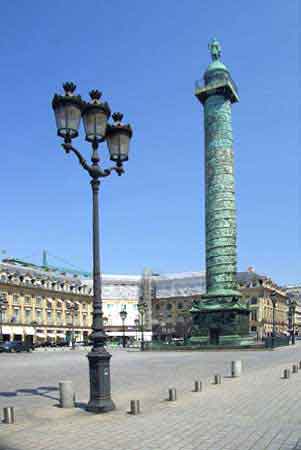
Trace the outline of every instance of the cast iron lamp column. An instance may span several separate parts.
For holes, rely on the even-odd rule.
[[[32,320],[31,325],[34,329],[33,345],[36,345],[37,341],[36,343],[37,340],[36,335],[36,331],[38,324],[38,322],[37,321],[33,321]]]
[[[141,317],[141,322],[140,320],[141,328],[141,348],[140,346],[141,351],[144,351],[145,347],[144,334],[144,315],[147,308],[147,304],[145,303],[139,303],[138,306],[138,311]]]
[[[122,322],[123,337],[122,342],[122,347],[124,348],[126,347],[125,336],[125,321],[127,317],[127,313],[125,309],[124,309],[120,311],[120,315]]]
[[[75,329],[74,331],[75,326],[73,325],[75,325],[74,321],[75,317],[75,311],[78,311],[78,305],[74,304],[72,304],[70,308],[71,312],[72,323],[71,338],[71,349],[74,350],[75,350]]]
[[[136,341],[138,341],[138,332],[139,322],[139,318],[136,318],[134,321],[135,325],[136,337]]]
[[[274,290],[271,294],[271,299],[273,307],[272,325],[272,348],[276,347],[275,346],[275,312],[277,304],[277,300],[276,299],[277,294]]]
[[[291,338],[292,344],[293,345],[295,345],[295,315],[297,303],[296,300],[291,300],[290,302],[290,306],[291,324],[291,334],[292,340]]]
[[[82,101],[81,97],[74,94],[76,87],[73,83],[65,83],[63,87],[66,95],[55,95],[52,104],[55,114],[58,135],[64,139],[63,147],[66,153],[72,152],[76,155],[81,166],[87,171],[91,178],[93,205],[93,299],[92,348],[88,355],[90,379],[90,399],[87,407],[88,411],[99,413],[113,410],[115,406],[111,398],[110,367],[110,360],[111,356],[106,350],[105,345],[107,337],[104,330],[103,319],[100,256],[99,217],[99,203],[98,198],[100,179],[108,176],[115,170],[119,176],[123,173],[123,162],[128,160],[129,143],[132,136],[131,126],[121,124],[123,115],[119,113],[113,114],[114,125],[107,124],[111,112],[108,103],[100,103],[101,93],[96,90],[90,92],[91,102],[87,103]],[[81,117],[83,118],[86,140],[92,145],[92,164],[88,164],[80,152],[72,146],[72,139],[78,136]],[[102,169],[99,164],[100,160],[98,152],[99,143],[107,141],[111,160],[117,164],[109,169]]]
[[[7,304],[7,302],[6,298],[4,294],[0,294],[0,345],[3,341],[3,312],[6,308]]]

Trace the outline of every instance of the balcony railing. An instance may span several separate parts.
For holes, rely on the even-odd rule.
[[[216,74],[212,76],[212,80],[207,77],[206,83],[206,87],[210,82],[210,86],[212,81],[212,87],[215,84],[225,83],[230,82],[232,85],[236,93],[238,94],[238,91],[236,83],[235,83],[230,75],[222,74],[218,75]],[[195,83],[195,88],[196,90],[201,89],[205,87],[205,82],[202,80],[196,80]]]

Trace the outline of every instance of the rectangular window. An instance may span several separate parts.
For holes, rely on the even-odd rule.
[[[14,318],[16,322],[18,322],[20,317],[19,309],[14,309]]]
[[[36,297],[36,306],[42,306],[42,297]]]
[[[24,304],[27,305],[31,305],[31,297],[29,296],[25,296],[24,299]]]
[[[251,314],[251,320],[256,321],[257,319],[257,311],[252,311]]]
[[[40,323],[42,322],[42,318],[41,311],[36,310],[35,312],[36,320],[39,324]]]
[[[28,324],[31,320],[32,316],[32,311],[30,310],[25,310],[25,315],[26,321]]]
[[[19,296],[17,295],[13,295],[13,304],[15,305],[19,305]]]

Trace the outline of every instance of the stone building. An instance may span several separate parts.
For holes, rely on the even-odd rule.
[[[275,327],[276,333],[284,335],[288,334],[288,314],[287,295],[285,289],[277,285],[271,278],[256,274],[252,269],[247,272],[241,272],[237,274],[237,278],[242,296],[242,302],[249,306],[250,312],[250,332],[256,332],[258,337],[261,338],[272,333],[273,329],[273,306],[271,298],[272,292],[276,292],[275,319]]]
[[[61,274],[35,265],[12,259],[6,259],[0,265],[0,294],[4,300],[2,308],[2,332],[5,340],[23,340],[33,342],[71,340],[72,330],[76,340],[86,340],[90,332],[91,322],[91,288],[82,279]]]
[[[183,337],[190,334],[191,326],[191,316],[189,312],[191,308],[193,300],[199,299],[200,293],[205,292],[205,273],[193,272],[183,273],[157,275],[153,277],[154,291],[155,295],[152,304],[152,313],[153,335],[154,339],[159,339],[168,340],[172,337]]]
[[[294,285],[289,285],[285,286],[285,290],[287,294],[288,298],[289,318],[289,323],[290,321],[289,327],[292,331],[293,325],[296,334],[301,335],[301,284],[296,284]],[[291,308],[293,300],[295,303],[295,307]]]
[[[16,339],[34,341],[50,341],[71,340],[72,328],[77,341],[84,341],[91,334],[92,316],[92,280],[89,274],[78,274],[66,272],[47,266],[39,266],[14,259],[5,259],[0,264],[0,294],[4,296],[6,301],[3,310],[3,334],[5,339]],[[111,339],[120,340],[123,333],[120,311],[124,309],[128,312],[125,324],[125,334],[128,339],[141,339],[141,330],[138,324],[139,315],[137,306],[139,302],[145,302],[147,307],[144,319],[144,337],[146,341],[151,340],[152,336],[156,339],[167,339],[189,335],[191,328],[190,311],[193,301],[199,299],[206,289],[205,272],[189,272],[159,275],[146,268],[142,275],[103,275],[103,308],[106,332]],[[288,309],[286,292],[267,277],[259,275],[251,270],[238,273],[237,278],[244,304],[248,305],[250,310],[250,330],[260,337],[272,332],[272,305],[270,297],[271,292],[275,289],[278,295],[275,313],[277,332],[285,334],[288,328]],[[295,323],[297,329],[301,321],[297,311]]]
[[[48,341],[56,342],[71,339],[73,329],[76,341],[85,341],[91,332],[92,320],[92,279],[87,275],[64,272],[48,266],[39,266],[15,259],[4,259],[0,265],[0,294],[5,299],[2,309],[2,330],[5,340],[15,339],[39,342]],[[137,326],[138,312],[137,308],[141,286],[141,275],[102,275],[103,285],[103,308],[106,332],[111,339],[119,340],[123,334],[122,322],[120,316],[120,311],[125,309],[127,313],[125,324],[125,334],[127,338],[141,338],[141,333]],[[151,340],[151,326],[144,333],[145,340]]]
[[[187,319],[187,313],[190,309],[194,300],[199,299],[206,289],[204,272],[195,272],[191,273],[180,273],[154,277],[154,280],[156,296],[153,301],[152,315],[153,317],[153,335],[158,338],[175,337],[183,337],[183,330],[189,332],[190,325]],[[272,321],[273,315],[273,308],[271,300],[271,293],[276,290],[277,296],[277,303],[275,309],[275,328],[277,333],[282,334],[287,334],[288,328],[288,314],[287,295],[284,289],[280,287],[268,277],[256,274],[251,267],[247,272],[238,272],[237,276],[237,280],[241,294],[241,301],[244,305],[248,306],[250,310],[249,331],[260,338],[272,332],[273,325]],[[183,324],[183,320],[187,320],[182,327],[178,325],[179,322]]]

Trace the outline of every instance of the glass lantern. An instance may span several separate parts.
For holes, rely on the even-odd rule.
[[[125,321],[127,317],[127,313],[126,310],[121,310],[120,312],[120,316],[122,321]]]
[[[106,134],[107,124],[108,119],[111,113],[108,104],[100,102],[101,93],[96,90],[90,91],[90,96],[92,100],[91,103],[84,103],[82,114],[86,136],[86,140],[89,142],[95,142],[97,143],[103,141]]]
[[[65,139],[72,139],[78,136],[78,132],[80,124],[82,107],[83,103],[81,97],[73,94],[77,86],[71,82],[68,82],[62,85],[65,91],[65,95],[61,96],[62,95],[55,94],[52,102],[52,105],[55,115],[57,130],[57,135]]]
[[[114,113],[112,117],[115,123],[116,124],[108,126],[107,135],[106,137],[111,160],[118,163],[121,163],[128,160],[129,148],[130,140],[132,136],[132,130],[130,125],[123,125],[121,122],[123,115],[120,113]]]

